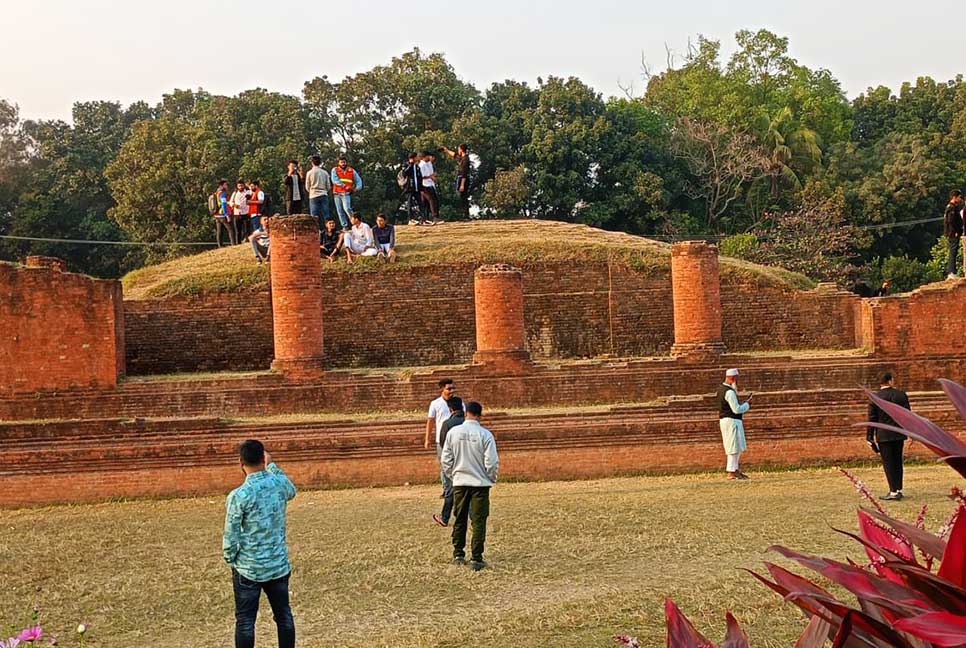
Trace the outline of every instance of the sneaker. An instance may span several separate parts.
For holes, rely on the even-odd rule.
[[[420,225],[420,221],[419,221],[415,219],[411,219],[408,221],[408,225],[415,226],[416,226]]]
[[[464,556],[455,556],[452,561],[454,565],[462,566],[466,565],[466,560]]]
[[[443,223],[446,222],[440,219],[435,219],[429,224],[434,226],[437,225],[445,224]]]
[[[890,492],[890,493],[880,496],[879,500],[892,501],[898,501],[903,499],[903,496],[901,492]]]
[[[736,472],[736,479],[743,480],[748,480],[751,478],[740,470]]]
[[[486,563],[481,560],[478,561],[473,559],[470,563],[470,568],[474,571],[480,571],[486,567]]]
[[[433,519],[436,523],[438,525],[442,527],[447,527],[448,525],[448,521],[444,521],[441,516],[441,515],[437,513],[438,514],[433,514]]]
[[[958,275],[954,273],[950,273],[952,274],[948,274],[947,279],[951,280],[953,279],[957,279],[958,277]]]

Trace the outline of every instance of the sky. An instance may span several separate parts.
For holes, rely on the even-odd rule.
[[[605,95],[620,95],[632,83],[635,94],[642,94],[641,55],[657,73],[665,67],[667,46],[680,60],[690,40],[700,35],[720,40],[726,57],[733,49],[736,30],[766,28],[790,39],[790,54],[808,67],[830,69],[852,99],[869,87],[884,85],[895,88],[924,74],[944,81],[966,71],[966,41],[962,27],[953,30],[947,26],[963,17],[959,3],[943,0],[909,2],[853,0],[771,1],[603,0],[498,0],[446,2],[383,0],[302,1],[285,3],[250,0],[0,0],[4,34],[0,42],[0,98],[18,104],[24,119],[68,119],[74,101],[112,100],[127,104],[141,99],[153,104],[174,88],[199,88],[230,95],[255,87],[299,95],[304,82],[322,74],[335,81],[381,64],[413,48],[444,54],[459,76],[484,91],[490,83],[510,78],[534,83],[538,77],[575,75]]]

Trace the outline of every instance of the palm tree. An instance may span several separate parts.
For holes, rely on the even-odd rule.
[[[770,117],[764,114],[759,116],[756,125],[759,140],[768,159],[766,178],[770,184],[771,198],[778,198],[783,185],[791,186],[795,190],[801,189],[802,183],[801,177],[819,165],[822,157],[821,140],[816,132],[794,119],[792,111],[789,107],[784,107]]]

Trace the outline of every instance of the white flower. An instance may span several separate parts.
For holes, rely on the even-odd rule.
[[[82,635],[86,632],[87,628],[86,624],[80,623],[77,628],[77,633]]]

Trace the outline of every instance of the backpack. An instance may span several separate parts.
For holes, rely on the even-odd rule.
[[[215,193],[209,194],[207,203],[208,207],[209,215],[214,216],[218,214],[220,210],[220,206],[219,201]]]
[[[396,177],[396,181],[400,189],[406,189],[409,184],[409,180],[407,172],[408,167],[404,165],[398,172]]]

